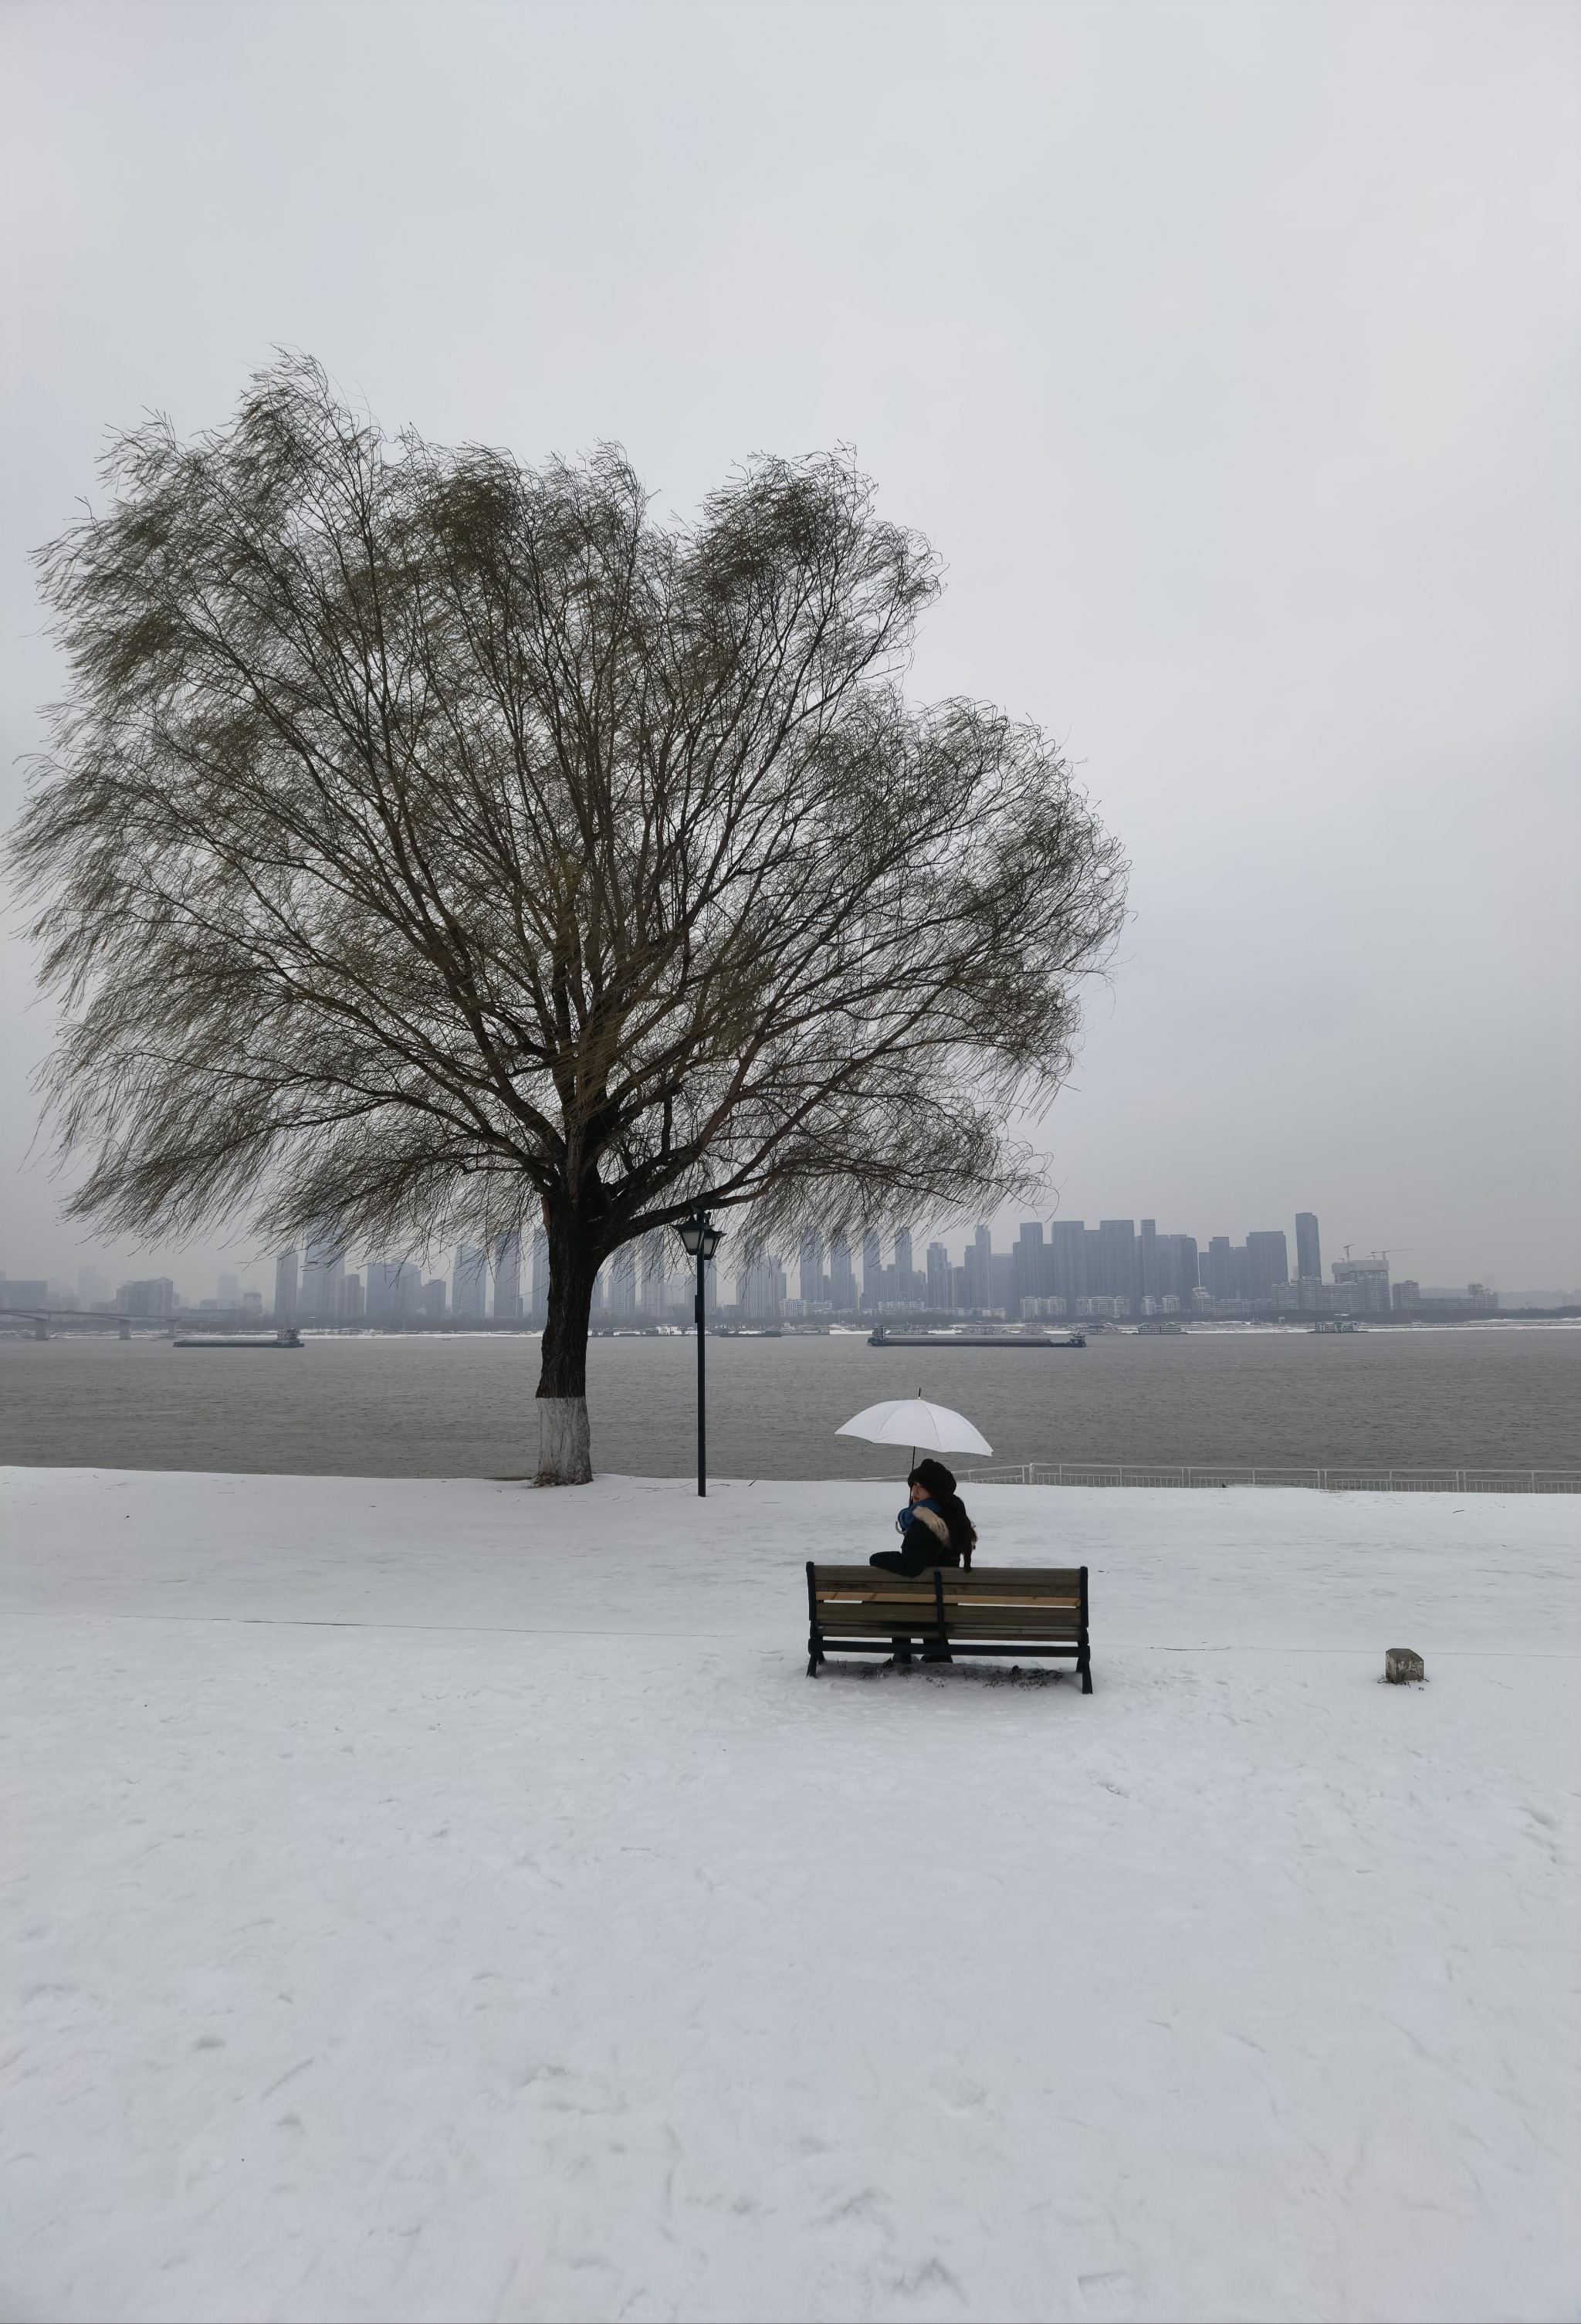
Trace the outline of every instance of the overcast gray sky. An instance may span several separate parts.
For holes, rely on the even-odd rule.
[[[5,461],[0,521],[0,744],[6,821],[56,677],[25,554],[71,519],[109,427],[162,407],[183,431],[218,422],[275,344],[308,349],[387,423],[506,444],[528,460],[619,438],[665,503],[685,511],[743,454],[854,443],[889,513],[933,537],[950,583],[922,638],[915,691],[991,697],[1059,734],[1134,859],[1133,919],[1109,989],[1094,991],[1080,1071],[1041,1128],[1064,1215],[1145,1215],[1202,1238],[1320,1214],[1326,1249],[1391,1247],[1396,1273],[1520,1288],[1581,1283],[1578,687],[1581,484],[1576,442],[1581,13],[1561,5],[23,5],[0,6]],[[31,1139],[29,1074],[49,1040],[21,945],[6,947],[0,1074],[1,1269],[67,1276],[78,1261]],[[190,1296],[212,1292],[215,1249],[167,1263]]]

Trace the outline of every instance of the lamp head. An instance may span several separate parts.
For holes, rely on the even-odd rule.
[[[677,1222],[676,1231],[685,1250],[690,1257],[711,1260],[722,1237],[722,1231],[712,1225],[702,1205],[697,1205],[685,1220]]]

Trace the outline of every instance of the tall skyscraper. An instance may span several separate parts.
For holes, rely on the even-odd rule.
[[[616,1251],[611,1264],[610,1301],[611,1313],[616,1321],[628,1323],[635,1319],[638,1309],[637,1246],[629,1242]]]
[[[1011,1291],[1009,1304],[1013,1311],[1018,1307],[1021,1301],[1043,1296],[1045,1289],[1043,1229],[1040,1222],[1023,1222],[1011,1255],[1013,1262]]]
[[[1200,1264],[1198,1245],[1195,1237],[1172,1233],[1160,1238],[1161,1252],[1160,1269],[1163,1297],[1175,1297],[1182,1310],[1190,1311],[1200,1279]]]
[[[1049,1281],[1052,1293],[1071,1302],[1088,1294],[1086,1244],[1087,1231],[1081,1220],[1055,1221],[1048,1229],[1051,1257]],[[1075,1314],[1074,1305],[1068,1305],[1067,1313]]]
[[[1157,1299],[1163,1296],[1164,1287],[1162,1282],[1159,1245],[1155,1220],[1144,1218],[1141,1222],[1137,1268],[1138,1288],[1142,1297]]]
[[[1320,1282],[1322,1278],[1319,1224],[1317,1215],[1309,1212],[1297,1213],[1295,1220],[1298,1279]]]
[[[926,1302],[929,1310],[947,1312],[952,1308],[951,1277],[952,1272],[946,1246],[935,1241],[927,1247]]]
[[[451,1290],[451,1312],[458,1320],[479,1320],[485,1314],[488,1272],[486,1253],[479,1247],[464,1245],[455,1250]]]
[[[1245,1250],[1245,1296],[1256,1300],[1271,1298],[1274,1287],[1289,1283],[1287,1240],[1282,1231],[1259,1231],[1247,1233]]]
[[[496,1246],[495,1259],[493,1310],[496,1320],[518,1321],[521,1314],[520,1277],[521,1245],[519,1231],[513,1230],[501,1236]]]
[[[1137,1295],[1136,1246],[1135,1224],[1131,1219],[1100,1221],[1099,1229],[1103,1295],[1133,1302]]]
[[[830,1240],[830,1297],[832,1307],[839,1313],[853,1312],[858,1305],[855,1276],[848,1237],[842,1232],[836,1232]]]
[[[293,1250],[276,1257],[273,1313],[277,1325],[295,1322],[298,1307],[298,1253]]]
[[[421,1268],[418,1261],[409,1259],[399,1261],[367,1261],[364,1269],[363,1304],[367,1321],[395,1324],[411,1322],[425,1313]]]
[[[895,1259],[896,1297],[902,1304],[910,1304],[915,1296],[912,1257],[912,1240],[909,1231],[901,1229],[895,1233]]]
[[[120,1286],[115,1294],[115,1305],[120,1313],[142,1318],[167,1318],[174,1314],[178,1305],[175,1286],[170,1278],[152,1278],[135,1281]],[[44,1291],[45,1286],[12,1286],[15,1289]],[[38,1304],[44,1304],[41,1296]]]
[[[749,1241],[742,1255],[744,1263],[737,1283],[738,1305],[744,1319],[757,1323],[777,1321],[781,1314],[781,1273],[777,1260],[759,1242]]]
[[[670,1247],[664,1230],[654,1230],[644,1235],[639,1247],[640,1279],[639,1296],[639,1311],[646,1315],[654,1318],[661,1317],[666,1307],[670,1273]]]
[[[308,1239],[299,1296],[299,1313],[305,1319],[328,1324],[341,1319],[345,1270],[345,1245],[335,1227],[324,1224]]]
[[[880,1238],[877,1231],[869,1230],[863,1234],[861,1245],[862,1305],[875,1308],[880,1304],[882,1296],[882,1268]]]
[[[809,1232],[803,1236],[799,1251],[798,1296],[804,1305],[814,1305],[823,1298],[823,1247],[821,1239],[816,1233]]]
[[[1238,1296],[1236,1266],[1231,1244],[1228,1236],[1215,1236],[1210,1239],[1206,1263],[1206,1286],[1214,1299],[1234,1298]]]

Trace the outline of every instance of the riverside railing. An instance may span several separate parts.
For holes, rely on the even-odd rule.
[[[975,1469],[963,1473],[963,1481],[1063,1486],[1206,1489],[1243,1487],[1296,1488],[1321,1490],[1530,1493],[1581,1493],[1581,1472],[1515,1468],[1478,1470],[1448,1467],[1418,1470],[1383,1466],[1366,1468],[1142,1464],[1097,1462],[1032,1463]]]

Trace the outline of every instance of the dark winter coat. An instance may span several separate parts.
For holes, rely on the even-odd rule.
[[[930,1499],[914,1504],[896,1517],[897,1527],[902,1531],[903,1545],[899,1551],[878,1553],[870,1560],[871,1565],[912,1577],[934,1567],[960,1567],[961,1554],[951,1542],[948,1522],[942,1511]]]

